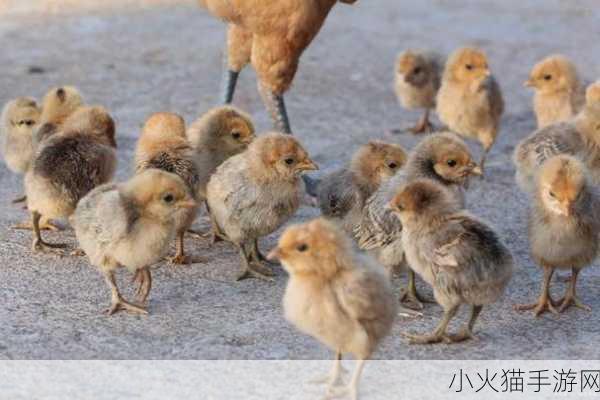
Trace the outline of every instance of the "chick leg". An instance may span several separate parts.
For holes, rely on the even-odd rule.
[[[420,335],[416,334],[402,333],[402,335],[408,338],[410,344],[434,344],[439,343],[443,341],[447,343],[451,343],[452,341],[451,337],[446,333],[447,328],[450,322],[454,317],[458,311],[460,305],[454,305],[444,311],[444,314],[442,319],[436,328],[432,333],[428,334]]]
[[[36,211],[32,211],[32,223],[34,234],[34,238],[32,244],[32,251],[37,252],[41,251],[44,252],[52,252],[63,255],[63,253],[60,249],[66,247],[66,244],[60,243],[53,244],[45,242],[42,238],[41,235],[39,223],[40,222],[41,214]]]
[[[366,362],[367,360],[359,359],[356,366],[351,379],[347,387],[341,388],[337,388],[329,391],[325,398],[328,399],[337,398],[343,396],[348,395],[350,399],[354,400],[358,400],[358,394],[360,378]]]
[[[40,221],[39,225],[39,229],[42,230],[56,231],[60,231],[63,229],[57,225],[54,224],[49,220],[45,218]],[[16,225],[11,226],[12,229],[23,230],[33,230],[33,226],[30,220],[29,222],[20,223]]]
[[[332,368],[328,375],[311,380],[309,383],[314,384],[328,384],[328,392],[336,386],[339,382],[341,378],[342,374],[346,372],[341,364],[342,357],[342,353],[338,350],[336,354]]]
[[[535,317],[539,316],[546,311],[549,311],[555,314],[559,314],[555,307],[553,299],[551,298],[549,289],[554,269],[550,267],[544,267],[544,278],[543,283],[542,290],[537,303],[530,304],[526,304],[514,305],[514,310],[521,311],[534,310]]]
[[[254,262],[252,255],[252,247],[253,247],[251,243],[244,242],[244,243],[239,244],[240,254],[242,258],[243,266],[244,270],[238,275],[237,279],[238,281],[250,278],[255,278],[264,280],[269,281],[275,281],[272,277],[274,274],[269,268],[259,263]]]
[[[152,280],[151,273],[149,267],[145,267],[137,270],[133,280],[138,283],[138,287],[136,291],[136,299],[139,303],[144,304],[147,299],[152,286]]]
[[[414,127],[410,129],[411,132],[415,134],[427,133],[433,131],[433,126],[429,120],[430,111],[431,110],[427,108],[417,123]]]
[[[139,306],[137,306],[124,300],[120,294],[115,280],[114,274],[112,271],[104,272],[105,280],[111,290],[111,306],[106,310],[106,314],[111,315],[119,311],[123,310],[134,313],[141,314],[148,314],[147,310]]]
[[[459,333],[455,334],[449,335],[450,340],[453,342],[460,342],[475,338],[473,335],[473,330],[477,319],[481,312],[484,306],[478,305],[472,306],[470,319],[468,323]]]
[[[568,308],[572,306],[582,309],[586,311],[592,311],[591,307],[586,305],[577,297],[576,292],[576,288],[577,280],[580,270],[572,267],[572,274],[569,286],[566,293],[565,297],[559,301],[560,305],[558,312],[562,313]]]
[[[173,257],[168,257],[168,261],[173,264],[184,265],[188,265],[194,263],[203,263],[207,261],[201,257],[196,257],[185,254],[184,248],[185,236],[186,230],[184,229],[177,233],[176,244],[176,253]]]
[[[406,289],[401,294],[400,301],[408,308],[412,310],[422,310],[424,307],[423,303],[434,303],[434,301],[427,299],[423,298],[418,292],[416,288],[416,273],[409,268],[408,271],[408,285]]]
[[[253,242],[252,256],[254,260],[260,263],[272,266],[280,266],[280,263],[273,261],[268,260],[260,251],[258,245],[258,240],[255,239]]]
[[[16,204],[24,202],[27,200],[27,196],[24,194],[14,198],[11,202],[13,203],[11,204]]]

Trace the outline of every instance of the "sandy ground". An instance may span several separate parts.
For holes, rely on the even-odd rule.
[[[475,44],[485,49],[505,94],[507,106],[500,137],[489,158],[487,179],[474,183],[468,197],[471,210],[494,224],[516,257],[518,267],[505,299],[484,311],[477,329],[478,340],[459,345],[420,347],[407,345],[399,332],[430,330],[442,314],[439,306],[428,306],[421,320],[399,320],[375,357],[391,359],[498,359],[600,358],[597,342],[600,310],[600,268],[594,267],[584,271],[579,288],[582,299],[596,309],[592,314],[574,309],[563,315],[538,318],[512,311],[512,304],[533,300],[539,289],[540,272],[528,255],[525,221],[526,200],[514,184],[511,154],[516,143],[534,128],[530,93],[521,85],[534,61],[553,52],[562,52],[575,59],[588,80],[600,77],[600,57],[592,40],[600,35],[600,13],[594,1],[528,0],[488,0],[424,1],[382,0],[357,2],[353,7],[337,5],[312,47],[305,53],[293,88],[287,97],[293,128],[325,172],[343,164],[358,145],[376,137],[397,141],[409,148],[418,140],[408,135],[385,137],[386,129],[410,125],[418,115],[399,109],[391,89],[393,61],[398,51],[407,47],[425,47],[447,52],[462,44]],[[211,262],[187,267],[156,266],[148,317],[121,314],[106,318],[101,312],[110,298],[101,276],[82,258],[41,256],[30,253],[30,232],[10,230],[9,226],[26,218],[26,212],[8,202],[21,191],[21,181],[1,165],[0,204],[0,358],[15,359],[318,359],[330,357],[325,348],[291,328],[283,319],[280,302],[287,278],[280,269],[275,284],[254,281],[234,282],[240,263],[235,250],[225,243],[209,249],[207,242],[188,240],[191,251],[209,258]],[[119,163],[118,180],[131,174],[131,156],[141,121],[153,111],[178,111],[189,121],[217,102],[220,83],[224,26],[190,2],[127,2],[124,7],[111,0],[98,7],[87,1],[81,2],[83,9],[57,6],[53,1],[0,2],[0,46],[3,60],[0,66],[0,103],[19,95],[41,96],[49,86],[69,83],[79,86],[89,103],[103,104],[113,111],[118,125]],[[253,114],[261,131],[270,125],[258,96],[253,72],[249,69],[242,75],[235,103]],[[65,240],[76,246],[72,229],[46,235],[51,241]],[[317,212],[304,207],[295,220],[306,220]],[[130,296],[129,275],[122,273],[119,282]],[[276,233],[262,241],[263,250],[273,246]],[[31,66],[42,67],[43,73],[29,74]],[[556,297],[565,286],[558,282]],[[204,218],[199,218],[199,227],[207,226]]]

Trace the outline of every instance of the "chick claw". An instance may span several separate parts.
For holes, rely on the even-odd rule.
[[[170,257],[167,257],[168,262],[171,264],[176,265],[188,265],[198,263],[206,263],[208,260],[202,257],[181,254]]]
[[[49,221],[44,221],[46,222],[41,223],[39,228],[41,229],[39,230],[57,231],[61,231],[63,229],[56,225],[55,225]],[[11,227],[12,229],[21,230],[33,230],[33,226],[32,226],[31,222],[26,222],[24,223],[20,223]]]
[[[555,302],[550,298],[546,299],[541,299],[537,303],[529,304],[522,304],[514,305],[513,308],[517,311],[523,311],[534,310],[534,314],[537,318],[545,312],[548,311],[556,315],[560,313],[555,307]]]
[[[49,243],[39,240],[35,239],[32,244],[32,252],[44,252],[46,253],[51,252],[60,255],[64,255],[64,251],[60,249],[66,248],[68,244],[60,243]]]
[[[448,344],[453,342],[452,338],[448,335],[444,333],[445,334],[432,333],[434,334],[413,334],[402,332],[401,335],[409,339],[409,344],[436,344],[444,342],[444,343]]]
[[[119,299],[112,302],[111,305],[105,312],[108,315],[112,315],[120,311],[125,311],[136,314],[140,314],[147,315],[148,311],[141,307],[128,302],[123,299]]]
[[[579,308],[585,311],[591,312],[592,308],[580,301],[580,299],[572,295],[568,295],[559,301],[560,306],[557,312],[562,313],[567,309],[572,306]]]
[[[244,271],[240,274],[238,276],[236,280],[239,281],[251,278],[255,278],[270,282],[274,281],[273,277],[274,273],[267,267],[258,263],[253,263],[248,265]]]

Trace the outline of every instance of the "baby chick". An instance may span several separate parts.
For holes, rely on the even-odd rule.
[[[187,137],[194,150],[199,174],[198,199],[205,202],[206,208],[210,215],[206,201],[206,187],[211,176],[222,162],[232,156],[243,152],[254,139],[255,129],[250,116],[235,107],[227,105],[214,108],[203,115],[191,125],[187,131]],[[216,234],[212,217],[211,218],[212,230],[211,234],[213,242],[220,239]]]
[[[487,154],[495,141],[498,131],[501,116],[504,110],[504,104],[500,88],[490,71],[486,55],[481,50],[466,47],[456,50],[449,58],[446,64],[437,98],[437,112],[442,122],[447,125],[449,129],[461,135],[478,140],[483,147],[484,153],[480,162],[482,170]]]
[[[115,125],[113,120],[103,107],[81,107],[67,119],[60,131],[44,139],[39,145],[37,152],[25,177],[25,183],[28,208],[31,214],[34,233],[33,251],[50,251],[65,246],[61,244],[51,244],[42,240],[39,227],[40,217],[53,218],[67,217],[72,214],[79,200],[93,188],[108,181],[112,178],[116,165]]]
[[[347,233],[351,233],[354,227],[360,220],[362,209],[366,201],[379,187],[381,183],[393,176],[405,164],[407,156],[406,152],[401,146],[394,144],[389,144],[377,141],[373,141],[360,147],[353,157],[348,167],[333,172],[325,176],[320,182],[318,196],[319,206],[323,215],[332,220],[338,221]]]
[[[155,168],[177,174],[186,184],[192,197],[196,198],[199,187],[199,169],[196,163],[194,151],[187,140],[184,119],[178,115],[171,113],[155,113],[146,121],[137,144],[135,155],[136,174],[151,168]],[[178,264],[186,264],[205,261],[203,259],[186,255],[184,251],[184,235],[197,216],[198,207],[187,209],[187,213],[180,213],[182,220],[176,220],[177,232],[177,248],[175,256],[170,258],[171,262]]]
[[[83,105],[83,99],[78,89],[72,86],[63,86],[50,89],[43,98],[42,103],[42,110],[40,119],[40,123],[34,135],[34,144],[42,141],[47,135],[51,134],[61,127],[70,115],[74,113],[77,109]]]
[[[399,101],[404,108],[411,109],[425,109],[424,113],[422,117],[411,131],[414,133],[422,133],[432,131],[433,127],[429,120],[429,114],[431,109],[435,108],[435,101],[437,93],[440,87],[441,74],[443,67],[443,59],[441,55],[435,53],[416,50],[406,50],[399,55],[396,63],[395,76],[395,90]]]
[[[525,82],[525,86],[532,87],[535,91],[533,103],[539,129],[554,123],[568,120],[579,112],[585,103],[585,93],[583,85],[581,85],[575,65],[568,59],[561,55],[553,55],[542,60],[533,67],[529,79]]]
[[[392,178],[385,182],[381,186],[367,201],[362,211],[362,216],[360,222],[354,229],[354,234],[360,248],[374,253],[379,260],[389,271],[403,264],[404,258],[403,246],[401,242],[402,226],[399,220],[393,216],[391,211],[387,206],[397,192],[398,187],[416,179],[423,178],[432,179],[448,187],[460,203],[464,205],[464,188],[468,186],[470,175],[481,175],[481,170],[473,160],[468,148],[462,140],[452,133],[439,133],[424,138],[411,152],[404,168]],[[423,309],[423,300],[416,290],[414,273],[409,267],[408,272],[409,283],[402,296],[402,302],[412,309]]]
[[[306,151],[293,136],[279,133],[268,133],[253,141],[245,152],[231,157],[221,164],[210,179],[207,189],[207,201],[219,235],[234,243],[239,248],[242,258],[244,270],[237,280],[253,277],[269,280],[273,273],[267,266],[263,265],[264,258],[258,250],[257,239],[273,232],[289,219],[298,209],[302,192],[302,183],[299,176],[304,172],[318,169],[317,165],[310,159]]]
[[[29,97],[21,97],[10,101],[4,106],[0,120],[0,139],[1,143],[0,150],[4,159],[5,163],[10,170],[17,174],[23,175],[29,167],[34,151],[32,142],[33,130],[40,120],[41,111],[34,99]],[[18,203],[26,200],[25,196],[20,196],[13,200],[13,203]]]
[[[529,305],[517,305],[516,310],[534,310],[536,317],[548,310],[554,313],[561,312],[573,305],[586,310],[592,310],[576,297],[576,285],[579,272],[593,262],[598,254],[600,226],[600,200],[597,193],[587,180],[585,166],[576,158],[566,155],[558,155],[543,163],[537,177],[537,186],[529,217],[529,238],[531,253],[536,262],[544,269],[544,277],[542,291],[537,303]],[[572,273],[569,287],[562,301],[555,303],[551,297],[549,289],[552,276],[555,268],[562,269],[571,269]],[[558,311],[554,307],[560,303]]]
[[[156,169],[147,169],[136,175],[127,182],[119,184],[105,184],[94,189],[80,201],[75,212],[70,219],[80,245],[93,265],[99,269],[111,290],[111,305],[107,311],[109,315],[121,310],[137,313],[147,314],[146,309],[123,299],[116,284],[114,272],[118,267],[124,266],[130,271],[140,275],[140,285],[137,292],[137,299],[141,305],[145,303],[151,288],[151,279],[150,266],[164,258],[176,233],[176,220],[182,220],[189,211],[197,206],[186,184],[176,175]]]
[[[521,189],[527,192],[535,191],[535,176],[540,165],[548,159],[556,155],[565,154],[576,156],[582,160],[590,172],[592,181],[596,184],[600,183],[600,82],[596,82],[588,87],[586,91],[586,104],[583,110],[574,118],[568,121],[552,124],[537,130],[519,143],[515,149],[513,160],[517,168],[516,179]]]
[[[350,239],[334,224],[323,219],[317,219],[310,222],[290,227],[283,233],[276,248],[269,255],[269,259],[279,259],[290,276],[283,300],[285,318],[303,332],[314,337],[336,352],[335,365],[329,378],[328,396],[338,396],[349,393],[352,399],[358,399],[358,384],[365,361],[372,355],[380,341],[389,333],[396,313],[396,303],[387,277],[373,259],[356,251]],[[343,353],[350,353],[359,361],[348,387],[338,390],[334,386],[340,378],[340,362]]]
[[[424,344],[444,342],[458,342],[472,338],[474,325],[483,307],[497,301],[502,295],[511,278],[513,269],[513,258],[509,250],[503,244],[493,230],[477,218],[464,210],[454,194],[444,186],[432,180],[420,179],[401,187],[389,206],[398,215],[403,227],[402,241],[409,265],[433,288],[435,300],[444,308],[444,317],[438,326],[431,334],[423,335],[404,334],[414,343]],[[457,334],[447,334],[448,324],[458,311],[461,304],[469,304],[472,308],[470,322]]]

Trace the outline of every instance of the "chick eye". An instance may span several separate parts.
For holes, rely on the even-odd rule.
[[[556,196],[554,192],[550,191],[549,194],[552,198],[556,198]]]
[[[168,193],[163,196],[163,201],[168,204],[173,202],[174,198],[174,196],[170,193]]]
[[[26,120],[22,122],[27,126],[31,126],[34,125],[34,121],[32,120]]]
[[[241,135],[239,132],[232,132],[232,134],[231,134],[233,138],[237,140],[238,139],[242,136]]]
[[[467,70],[471,70],[473,69],[473,65],[469,64],[466,64],[465,67]]]
[[[418,74],[421,73],[422,69],[421,67],[418,67],[414,68],[413,72],[414,74]]]
[[[548,75],[550,74],[546,75],[542,78],[547,81],[553,80],[552,79],[552,75]]]
[[[304,244],[301,244],[297,246],[297,250],[300,252],[303,252],[307,250],[308,249],[308,245],[307,245],[303,243]]]
[[[388,166],[390,169],[394,169],[397,168],[398,165],[394,162],[392,162],[388,164]]]
[[[293,164],[295,160],[292,158],[287,158],[286,160],[285,158],[285,162],[287,165],[291,165]]]
[[[447,161],[447,165],[451,167],[455,167],[457,163],[456,160],[452,159],[451,159]]]

